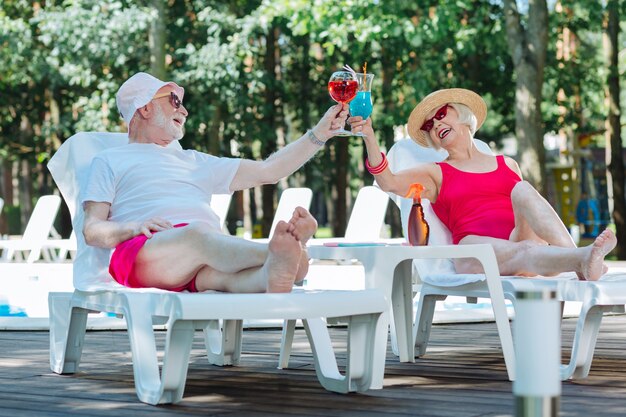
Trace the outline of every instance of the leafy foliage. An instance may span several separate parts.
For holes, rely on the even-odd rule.
[[[479,136],[494,143],[514,132],[514,72],[507,48],[502,2],[493,0],[238,0],[232,1],[162,0],[167,6],[164,18],[166,64],[170,77],[186,88],[185,103],[190,112],[184,145],[218,154],[262,158],[309,129],[332,103],[325,88],[330,73],[347,63],[358,70],[367,62],[367,70],[375,75],[373,88],[374,106],[373,120],[381,139],[388,147],[393,143],[395,128],[404,124],[415,105],[432,90],[456,86],[474,89],[486,98],[490,114]],[[4,0],[0,5],[0,128],[0,160],[24,159],[40,168],[63,140],[78,130],[125,130],[115,108],[115,91],[130,74],[151,68],[150,29],[159,16],[153,8],[154,1],[74,0],[41,3],[38,7],[25,0]],[[546,131],[557,131],[564,123],[577,131],[602,129],[604,117],[601,39],[602,8],[592,1],[560,0],[564,12],[550,12],[550,41],[544,87],[543,119]],[[337,184],[347,183],[353,190],[371,179],[362,169],[362,144],[355,137],[345,142],[335,141],[291,180],[306,184],[329,197],[338,193]],[[566,60],[557,53],[565,26],[580,42],[575,55]],[[337,160],[347,148],[349,167],[340,167]]]

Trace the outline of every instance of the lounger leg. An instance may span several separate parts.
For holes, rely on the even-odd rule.
[[[278,369],[283,369],[288,368],[289,361],[292,348],[293,341],[295,330],[296,324],[296,320],[284,320],[281,340],[281,344]]]
[[[185,386],[189,362],[190,353],[195,332],[195,328],[192,321],[176,321],[172,323],[168,323],[167,339],[163,358],[162,374],[161,378],[162,392],[159,403],[177,403],[182,399]]]
[[[344,393],[355,391],[364,391],[370,389],[374,376],[382,381],[382,375],[373,375],[377,372],[384,372],[384,357],[376,358],[374,352],[374,344],[379,314],[366,314],[347,318],[348,326],[347,361],[345,376],[341,374],[338,368],[336,356],[333,350],[326,323],[323,319],[305,319],[303,323],[312,349],[315,365],[316,373],[320,382],[325,389],[335,392]],[[376,363],[382,359],[383,364]]]
[[[42,250],[41,247],[32,247],[30,251],[28,256],[26,259],[27,263],[33,263],[40,259]]]
[[[53,372],[61,374],[68,374],[77,372],[80,362],[84,341],[88,311],[80,308],[72,308],[72,293],[50,293],[48,299],[50,323],[50,367]]]
[[[400,362],[414,362],[414,342],[412,336],[413,330],[413,303],[412,276],[412,260],[405,260],[396,268],[392,288],[392,338],[392,345],[395,338],[395,343]]]
[[[377,328],[381,315],[377,314],[368,314],[366,315],[352,316],[349,321],[348,336],[348,365],[346,369],[346,373],[349,378],[349,391],[363,392],[369,389],[382,389],[382,382],[384,378],[384,371],[386,355],[385,352],[377,352],[375,345],[375,341],[377,336]]]
[[[424,295],[424,291],[422,291],[419,296],[419,300],[417,305],[415,319],[413,327],[413,336],[415,349],[414,353],[416,357],[423,356],[426,352],[432,326],[436,304],[437,301],[442,301],[446,299],[446,296],[442,295]]]
[[[126,294],[125,317],[126,317],[132,355],[135,384],[138,398],[143,402],[150,404],[175,403],[182,399],[195,327],[193,321],[180,321],[171,317],[167,327],[167,333],[162,372],[162,378],[160,377],[156,345],[152,324],[152,317],[146,313],[150,308],[150,298],[139,294]]]
[[[568,365],[561,365],[561,379],[566,380],[570,378],[584,378],[588,376],[599,331],[604,312],[611,311],[614,306],[605,306],[597,305],[589,307],[584,305],[581,310],[574,337],[572,348],[570,361]]]
[[[243,320],[211,320],[204,329],[205,343],[209,363],[217,366],[234,365],[238,365],[240,360],[242,346]]]

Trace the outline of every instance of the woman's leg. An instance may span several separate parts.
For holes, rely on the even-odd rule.
[[[590,280],[598,280],[604,273],[604,257],[616,246],[617,240],[612,231],[606,229],[590,246],[578,248],[550,246],[531,240],[517,242],[481,236],[466,236],[458,244],[490,243],[494,249],[501,275],[537,276],[535,275],[552,276],[564,272],[576,272],[580,278]],[[458,273],[480,273],[484,271],[476,259],[461,259],[454,262]]]
[[[575,248],[576,246],[566,227],[552,207],[527,181],[520,181],[513,189],[511,193],[511,198],[515,219],[515,227],[510,236],[509,241],[519,242],[528,240],[566,248]]]

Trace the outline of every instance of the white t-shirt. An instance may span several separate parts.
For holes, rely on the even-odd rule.
[[[88,201],[111,203],[109,220],[117,222],[143,221],[155,217],[161,217],[175,224],[179,223],[202,222],[207,223],[217,230],[221,230],[219,218],[210,207],[212,194],[228,194],[230,185],[240,164],[240,159],[217,157],[192,150],[183,150],[151,144],[133,143],[101,151],[92,162],[90,174],[86,189],[81,198],[81,203]]]

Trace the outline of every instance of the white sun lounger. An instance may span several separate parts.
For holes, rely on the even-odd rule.
[[[74,293],[51,293],[49,297],[50,319],[50,366],[55,373],[73,373],[78,370],[85,333],[87,313],[96,311],[114,313],[126,319],[131,346],[136,391],[140,400],[151,404],[179,402],[183,395],[192,340],[196,330],[203,330],[209,363],[220,365],[238,364],[241,352],[242,321],[250,319],[300,319],[304,321],[312,348],[317,376],[324,388],[338,392],[364,391],[370,388],[373,380],[381,380],[383,375],[373,375],[374,369],[381,369],[380,363],[385,361],[384,355],[374,356],[373,341],[380,315],[389,308],[386,298],[379,291],[324,291],[277,294],[178,293],[155,289],[131,289],[118,285],[107,272],[110,250],[86,246],[81,232],[77,232],[78,250],[74,264]],[[86,181],[91,160],[98,151],[113,146],[120,146],[128,141],[126,134],[97,133],[77,133],[65,142],[51,160],[48,166],[69,207],[75,231],[82,230],[83,214],[78,202],[79,191]],[[339,318],[348,324],[347,359],[344,374],[340,373],[327,329],[320,324],[320,318]],[[166,324],[167,334],[160,373],[153,330],[154,323]]]
[[[21,238],[12,240],[0,240],[0,249],[2,253],[0,260],[7,262],[24,261],[28,263],[32,263],[38,261],[45,252],[43,248],[53,229],[53,224],[59,210],[61,202],[61,197],[54,195],[44,195],[39,198],[31,215]]]
[[[561,366],[561,379],[584,378],[588,375],[603,313],[613,311],[623,311],[626,303],[626,274],[612,271],[596,282],[579,281],[574,273],[562,274],[554,278],[544,278],[500,277],[481,274],[456,274],[445,248],[441,247],[441,260],[418,259],[414,262],[413,277],[419,291],[412,338],[406,338],[409,346],[397,346],[396,337],[392,337],[392,344],[401,361],[414,361],[414,357],[425,354],[429,338],[436,301],[444,300],[448,296],[460,296],[472,301],[480,297],[491,299],[494,316],[498,330],[508,374],[512,381],[515,377],[515,353],[504,298],[515,303],[517,292],[547,289],[555,290],[561,302],[583,302],[569,362]],[[445,150],[438,151],[420,146],[410,139],[403,139],[395,144],[389,152],[388,157],[391,170],[397,171],[422,163],[442,161],[446,156]],[[426,217],[431,229],[429,246],[448,245],[452,242],[450,233],[436,216],[427,200],[422,200]],[[401,209],[404,233],[412,200],[391,196]],[[394,309],[403,308],[408,315],[413,311],[413,302],[405,296],[406,303],[394,303]],[[492,153],[484,142],[476,140],[477,147],[483,152]],[[477,245],[477,251],[489,250],[489,245]],[[397,324],[395,331],[407,331],[398,329]]]

